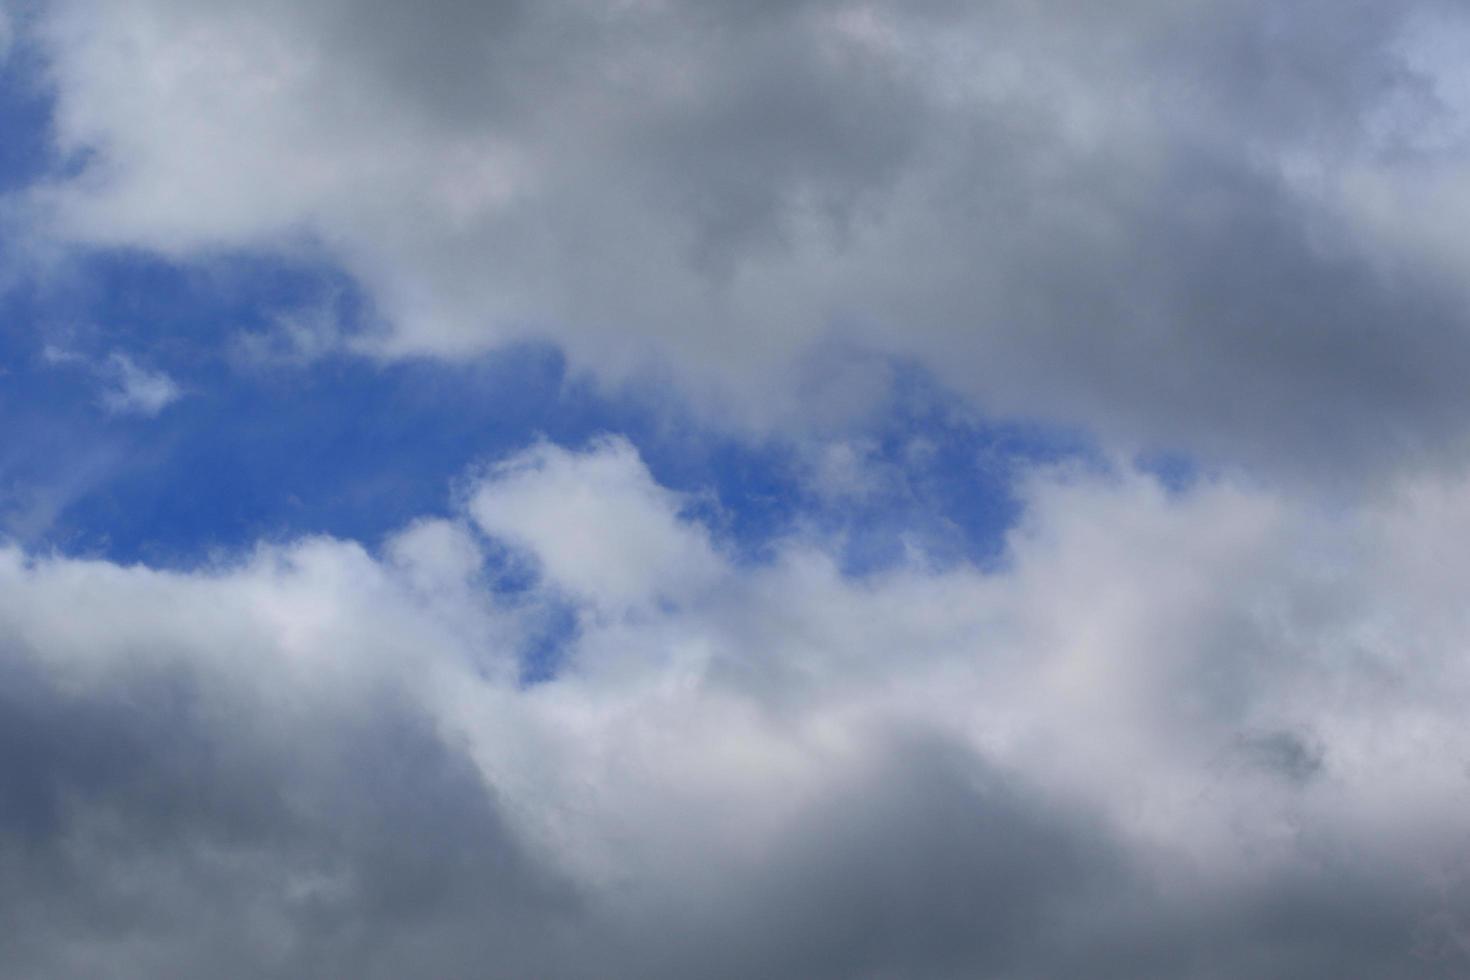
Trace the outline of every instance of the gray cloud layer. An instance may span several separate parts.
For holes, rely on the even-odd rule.
[[[525,335],[551,338],[607,377],[662,364],[726,417],[763,424],[795,418],[814,346],[834,339],[917,360],[990,410],[1082,423],[1115,440],[1176,445],[1229,461],[1316,472],[1462,456],[1470,331],[1463,315],[1466,86],[1457,53],[1470,25],[1455,4],[1370,2],[980,3],[814,0],[780,3],[562,2],[235,2],[53,0],[32,25],[52,54],[63,146],[97,154],[81,175],[35,195],[36,220],[81,240],[137,244],[191,257],[221,247],[285,247],[313,239],[358,276],[384,311],[386,332],[366,342],[377,352],[469,352]],[[848,400],[876,397],[858,376]]]
[[[743,565],[616,439],[575,452],[542,445],[468,480],[455,518],[415,523],[371,553],[353,542],[308,538],[186,573],[0,550],[0,973],[53,977],[1119,977],[1457,978],[1470,971],[1464,562],[1469,344],[1463,283],[1469,20],[1450,3],[1080,2],[591,2],[50,0],[16,7],[15,36],[45,51],[57,96],[57,139],[79,165],[3,204],[43,245],[125,244],[196,261],[236,248],[322,252],[355,275],[382,312],[380,330],[357,337],[305,310],[283,336],[242,338],[242,352],[301,360],[345,344],[378,356],[464,356],[524,337],[549,339],[608,381],[665,370],[712,416],[758,428],[872,406],[883,382],[853,350],[916,362],[987,410],[1086,424],[1111,448],[1169,443],[1267,475],[1384,473],[1376,493],[1346,510],[1221,478],[1172,495],[1133,473],[1039,473],[1021,488],[1027,513],[997,571],[941,565],[922,554],[860,581],[841,575],[832,542],[795,537]],[[520,656],[550,606],[576,610],[564,671],[525,687]],[[835,501],[871,485],[858,440],[818,457],[813,477]],[[510,553],[538,575],[525,592],[498,592],[482,575],[487,556]]]
[[[792,539],[758,570],[733,565],[621,442],[575,454],[544,446],[493,470],[469,489],[463,518],[416,523],[371,556],[350,542],[307,539],[192,574],[0,551],[0,903],[11,926],[0,944],[6,975],[154,977],[912,977],[1457,977],[1469,970],[1470,852],[1466,852],[1465,614],[1444,573],[1446,529],[1470,526],[1464,483],[1416,483],[1393,506],[1343,522],[1258,493],[1218,486],[1174,499],[1137,477],[1039,476],[1005,572],[929,568],[923,558],[864,582],[841,577],[821,541]],[[558,677],[530,688],[517,684],[518,653],[540,603],[573,601],[580,625]],[[486,551],[507,546],[541,571],[529,593],[497,595],[479,577]]]

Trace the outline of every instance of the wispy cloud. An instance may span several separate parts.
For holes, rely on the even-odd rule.
[[[131,355],[121,352],[112,352],[99,360],[58,345],[46,345],[41,352],[41,359],[46,364],[83,370],[94,378],[101,387],[97,403],[110,414],[153,417],[184,396],[185,390],[173,377],[161,370],[148,368],[138,363]]]
[[[110,413],[155,416],[183,396],[184,391],[176,381],[163,371],[145,369],[124,353],[113,353],[103,362],[98,371],[106,386],[101,396],[101,403]]]

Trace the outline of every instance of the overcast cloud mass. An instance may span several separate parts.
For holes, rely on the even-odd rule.
[[[0,0],[0,765],[0,978],[374,977],[737,978],[1470,978],[1470,557],[1470,12],[1439,0],[1118,0],[686,0]]]

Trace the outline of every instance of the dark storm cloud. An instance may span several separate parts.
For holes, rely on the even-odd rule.
[[[613,889],[579,893],[518,846],[471,766],[390,698],[303,730],[278,731],[269,704],[224,706],[196,682],[162,672],[145,673],[88,694],[65,693],[9,650],[0,742],[5,778],[0,834],[1,902],[8,927],[0,945],[6,976],[283,978],[439,976],[492,977],[926,978],[1170,977],[1445,977],[1410,947],[1416,923],[1427,938],[1436,924],[1423,895],[1338,855],[1217,896],[1175,869],[1142,864],[1104,824],[1030,790],[960,748],[895,734],[866,768],[814,805],[754,862],[714,852],[674,891],[633,878]]]
[[[547,932],[577,905],[569,886],[537,868],[510,837],[481,779],[428,730],[424,719],[387,695],[306,727],[284,721],[269,701],[252,701],[184,668],[127,671],[100,688],[72,692],[10,645],[0,657],[6,683],[0,707],[0,864],[5,870],[0,896],[8,926],[0,947],[4,976],[398,977],[417,968],[458,976],[494,957],[494,976],[528,975],[517,945]]]
[[[625,443],[609,439],[580,454],[541,445],[486,472],[467,491],[466,516],[540,568],[532,591],[575,603],[579,625],[556,675],[520,688],[513,662],[518,603],[503,607],[477,575],[486,545],[463,522],[423,521],[385,543],[377,559],[351,543],[313,538],[188,574],[0,550],[0,788],[0,960],[12,974],[64,977],[552,977],[989,978],[1452,978],[1463,973],[1464,885],[1461,613],[1426,600],[1421,533],[1443,531],[1444,514],[1420,503],[1342,528],[1368,562],[1310,543],[1275,499],[1220,487],[1167,498],[1150,484],[1068,479],[1032,488],[1031,519],[1002,574],[908,566],[862,581],[845,580],[810,542],[792,541],[764,568],[731,565]],[[1398,622],[1413,622],[1414,657],[1405,661]]]

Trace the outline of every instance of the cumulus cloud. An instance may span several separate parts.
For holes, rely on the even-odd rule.
[[[628,441],[608,437],[576,450],[543,443],[467,475],[447,516],[425,516],[381,543],[305,537],[175,571],[0,547],[0,732],[0,959],[21,975],[735,977],[1455,977],[1470,971],[1470,842],[1463,542],[1470,535],[1463,226],[1469,87],[1457,53],[1470,21],[1447,2],[998,2],[807,0],[792,3],[391,0],[45,0],[16,20],[54,87],[58,172],[0,202],[41,247],[124,246],[189,261],[239,249],[336,262],[361,285],[372,311],[348,325],[330,302],[235,339],[237,360],[303,365],[334,354],[463,357],[524,339],[549,340],[603,380],[669,376],[720,425],[797,432],[795,463],[818,507],[861,515],[922,494],[897,459],[930,453],[922,438],[845,429],[915,365],[985,410],[1091,428],[1105,465],[1028,470],[1015,490],[1024,516],[983,569],[915,539],[895,561],[856,576],[843,558],[842,520],[806,524],[752,558],[720,534],[705,502],[659,485]],[[119,352],[97,361],[53,349],[42,357],[96,374],[110,412],[156,415],[183,394],[179,382]],[[1169,490],[1115,458],[1163,446],[1226,465]],[[1375,492],[1326,504],[1280,476],[1373,475]],[[568,611],[552,670],[531,670],[550,608]]]
[[[539,446],[482,474],[461,517],[419,521],[372,553],[352,542],[312,537],[185,573],[0,550],[4,875],[5,959],[17,971],[51,976],[350,975],[833,977],[1452,976],[1470,966],[1454,943],[1466,925],[1466,614],[1453,585],[1455,527],[1470,526],[1470,491],[1462,482],[1417,482],[1371,512],[1323,514],[1255,490],[1214,483],[1171,496],[1142,476],[1039,472],[1027,488],[1028,513],[999,572],[915,562],[858,580],[842,576],[821,542],[795,537],[757,568],[733,566],[625,445],[606,441],[580,453]],[[481,565],[496,553],[482,531],[532,555],[545,572],[538,589],[574,592],[579,619],[562,670],[543,684],[518,682],[526,598],[496,591]],[[634,600],[665,594],[692,559],[703,587],[656,604]],[[565,535],[581,540],[589,565],[565,556]]]
[[[651,479],[634,448],[623,439],[604,441],[596,451],[580,455],[546,444],[493,469],[488,480],[474,492],[468,506],[476,524],[491,536],[529,551],[543,570],[548,582],[602,606],[620,609],[662,599],[674,599],[694,593],[714,580],[720,564],[708,537],[701,527],[679,520],[680,500]]]
[[[1465,449],[1467,343],[1460,236],[1466,97],[1452,39],[1470,29],[1460,8],[1445,3],[1274,3],[975,4],[834,0],[785,4],[526,2],[323,0],[301,3],[51,0],[34,28],[51,58],[59,142],[91,162],[31,196],[36,220],[74,240],[142,246],[185,258],[224,249],[321,249],[356,275],[385,315],[384,331],[355,343],[378,354],[466,354],[529,335],[551,339],[605,378],[663,364],[720,420],[761,426],[798,417],[813,348],[834,338],[922,364],[991,411],[1079,422],[1123,443],[1171,444],[1230,461],[1309,472],[1422,461]]]

